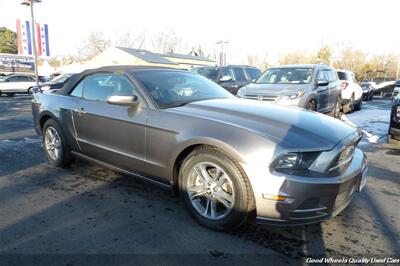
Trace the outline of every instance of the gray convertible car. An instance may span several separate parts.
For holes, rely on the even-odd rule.
[[[51,165],[62,167],[70,163],[72,157],[79,157],[112,169],[179,192],[190,213],[200,224],[216,230],[234,230],[248,220],[255,219],[273,224],[297,225],[317,222],[330,218],[345,208],[350,202],[355,191],[361,191],[366,182],[366,158],[363,152],[356,147],[362,136],[360,132],[336,119],[324,115],[294,107],[287,107],[236,98],[218,85],[199,75],[183,71],[164,68],[132,66],[112,66],[85,71],[70,78],[63,88],[55,92],[38,92],[33,95],[32,109],[36,129],[43,137],[45,153]]]

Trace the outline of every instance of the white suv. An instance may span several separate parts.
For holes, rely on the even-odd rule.
[[[12,96],[16,93],[31,93],[32,88],[36,85],[35,77],[28,74],[24,74],[20,73],[22,74],[15,74],[7,77],[7,78],[0,82],[0,95],[4,93],[8,95],[8,96]]]
[[[344,70],[337,70],[338,75],[341,82],[341,90],[342,104],[343,112],[346,113],[359,110],[362,108],[362,102],[363,90],[358,84],[356,79],[354,73]]]

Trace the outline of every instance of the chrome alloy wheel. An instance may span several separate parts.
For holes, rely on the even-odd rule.
[[[52,160],[57,160],[61,154],[61,139],[57,131],[54,127],[50,126],[46,129],[46,131],[44,137],[44,142],[45,148],[49,156]]]
[[[187,180],[187,191],[189,199],[195,210],[205,218],[213,220],[218,220],[227,216],[231,211],[234,205],[235,192],[234,192],[232,180],[225,171],[218,166],[210,162],[202,162],[197,164],[190,170],[188,179]]]

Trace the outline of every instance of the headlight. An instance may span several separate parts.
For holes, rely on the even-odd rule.
[[[237,97],[242,98],[244,97],[244,94],[242,89],[240,89],[237,93]]]
[[[305,93],[304,89],[299,91],[295,92],[288,92],[284,93],[280,96],[278,100],[292,100],[302,97]]]
[[[400,106],[397,106],[397,110],[396,115],[399,119],[400,117]]]
[[[47,91],[51,89],[51,87],[49,86],[42,86],[40,89],[43,91]]]
[[[279,171],[280,170],[304,170],[308,169],[318,156],[319,156],[320,152],[305,152],[303,153],[288,153],[280,156],[273,162],[271,166],[275,169]]]

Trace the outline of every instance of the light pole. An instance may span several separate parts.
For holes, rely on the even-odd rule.
[[[224,53],[224,44],[228,44],[229,42],[230,41],[225,41],[221,40],[215,43],[218,45],[221,45],[220,60],[220,65],[225,65],[226,63],[226,57]]]
[[[38,61],[36,41],[35,26],[34,14],[33,7],[34,3],[39,3],[42,1],[40,0],[24,0],[21,4],[26,6],[30,6],[31,17],[31,21],[32,27],[31,25],[32,33],[33,50],[34,56],[34,66],[36,83],[39,87],[38,66]]]

